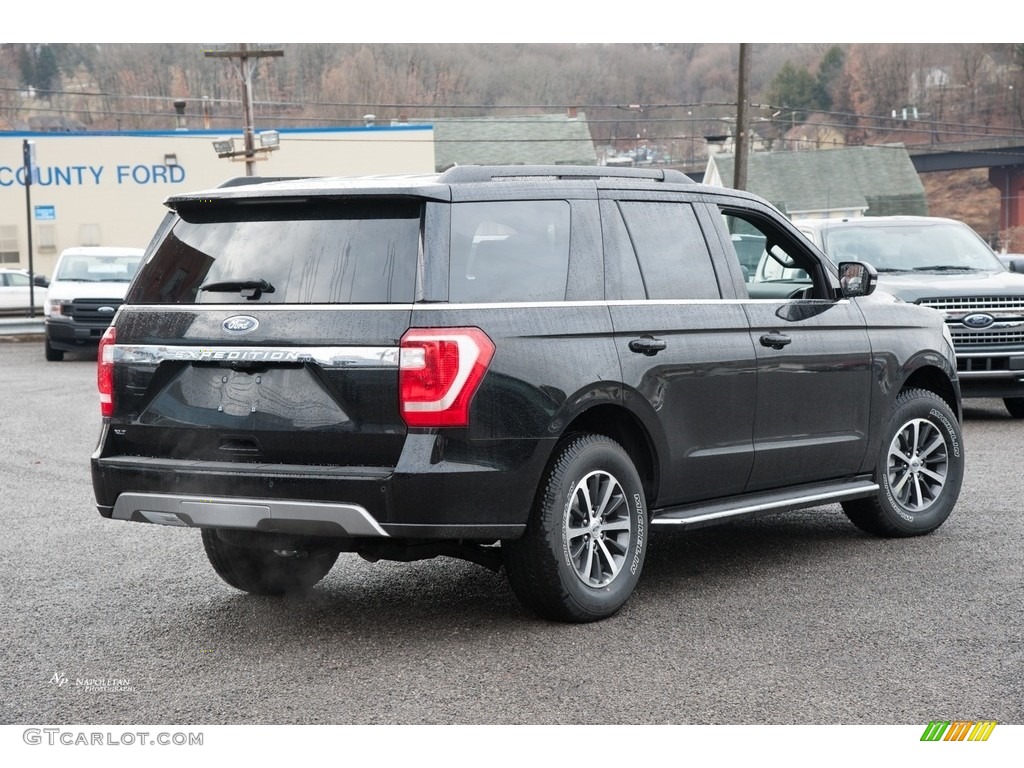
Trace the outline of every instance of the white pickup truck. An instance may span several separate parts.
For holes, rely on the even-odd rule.
[[[100,339],[116,313],[145,253],[143,248],[90,246],[68,248],[61,253],[46,293],[44,312],[46,360],[61,361],[66,351],[98,347]]]

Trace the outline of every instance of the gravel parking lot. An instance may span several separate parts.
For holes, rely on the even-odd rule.
[[[325,581],[306,597],[285,600],[246,596],[223,584],[206,561],[197,531],[103,520],[94,508],[88,461],[100,428],[93,356],[71,355],[62,363],[45,363],[41,341],[0,342],[0,390],[3,394],[0,466],[3,609],[0,724],[172,724],[921,724],[940,718],[1024,723],[1024,564],[1020,449],[1023,424],[1010,418],[998,401],[968,401],[965,428],[968,472],[959,505],[945,525],[929,537],[894,541],[869,538],[851,525],[836,505],[687,533],[656,529],[638,592],[619,615],[598,624],[573,626],[541,622],[520,609],[502,575],[447,558],[411,564],[370,563],[344,553]]]

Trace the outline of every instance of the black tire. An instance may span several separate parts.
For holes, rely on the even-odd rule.
[[[217,574],[228,584],[240,590],[259,595],[280,595],[300,593],[307,591],[324,578],[333,566],[338,556],[338,552],[293,550],[287,552],[259,546],[239,546],[226,540],[224,535],[219,530],[203,528],[202,541],[209,560]],[[258,537],[264,534],[252,533],[251,537]]]
[[[597,434],[572,437],[555,452],[554,458],[545,475],[523,538],[501,542],[507,575],[514,593],[527,608],[546,619],[581,623],[603,619],[617,612],[631,595],[642,571],[648,536],[648,516],[645,495],[639,475],[625,450],[611,439]]]
[[[1004,398],[1004,404],[1009,414],[1015,418],[1024,418],[1024,397],[1013,397],[1011,398]]]
[[[887,537],[906,537],[926,534],[935,530],[947,519],[958,499],[964,472],[964,447],[960,425],[945,401],[930,391],[914,389],[902,392],[893,403],[878,458],[876,478],[881,487],[875,496],[843,503],[844,512],[858,528],[872,534]]]
[[[53,362],[62,361],[64,357],[64,351],[53,348],[50,343],[48,336],[45,340],[45,360]]]

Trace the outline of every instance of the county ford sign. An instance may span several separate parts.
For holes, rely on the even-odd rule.
[[[49,165],[35,166],[32,181],[33,186],[44,187],[69,187],[96,186],[111,182],[121,185],[182,184],[186,179],[186,171],[182,165],[148,164],[120,164],[115,166],[97,165],[69,165],[59,166]],[[0,187],[25,186],[25,170],[23,166],[0,165]]]
[[[33,269],[42,274],[51,275],[61,248],[73,243],[143,247],[149,242],[167,211],[164,201],[172,195],[218,187],[229,179],[246,175],[245,159],[220,159],[211,143],[221,138],[240,138],[239,130],[194,130],[62,133],[0,131],[0,231],[8,232],[15,263],[25,269],[29,264],[26,218],[32,222],[33,231]],[[281,130],[280,149],[258,163],[255,174],[268,177],[430,173],[435,167],[433,129],[428,125]],[[26,178],[25,144],[31,148],[31,178]]]

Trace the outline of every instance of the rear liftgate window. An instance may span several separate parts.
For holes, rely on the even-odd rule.
[[[229,303],[239,302],[300,304],[313,303],[407,303],[414,299],[421,207],[418,201],[376,200],[351,202],[211,204],[181,208],[180,217],[141,272],[129,301],[138,304]]]

